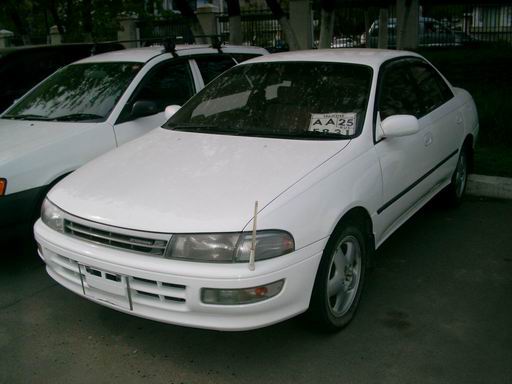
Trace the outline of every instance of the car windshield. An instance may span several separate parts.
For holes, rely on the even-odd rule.
[[[143,64],[127,62],[106,62],[104,63],[93,63],[75,64],[67,66],[45,80],[24,98],[10,109],[2,118],[37,120],[66,121],[100,121],[105,120],[131,81]]]
[[[313,62],[269,62],[240,65],[226,72],[211,83],[181,108],[164,126],[169,129],[194,131],[208,133],[285,138],[310,139],[347,139],[358,135],[363,126],[372,78],[372,71],[370,67],[356,64]]]

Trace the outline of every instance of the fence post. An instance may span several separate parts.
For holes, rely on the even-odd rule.
[[[300,50],[311,49],[313,44],[312,33],[312,21],[311,4],[309,0],[290,0],[289,4],[290,22],[292,28],[295,33]]]
[[[137,40],[138,36],[137,35],[137,26],[136,24],[137,18],[133,16],[122,15],[117,17],[118,23],[119,21],[120,28],[117,33],[117,37],[119,41]],[[122,43],[125,48],[135,48],[138,46],[137,41],[126,42]]]
[[[379,25],[378,44],[378,48],[383,49],[387,49],[388,47],[388,27],[389,15],[388,8],[381,8],[379,12]]]
[[[205,35],[218,35],[217,24],[217,18],[218,8],[211,4],[205,4],[197,8],[196,14],[200,25]],[[206,43],[211,42],[211,38],[204,37],[202,38],[196,38],[196,41],[200,43]]]
[[[419,0],[397,0],[397,49],[416,49],[418,46],[419,18]]]
[[[10,31],[6,30],[0,30],[0,48],[5,48],[10,46],[10,40],[14,35],[14,33]]]
[[[57,45],[62,44],[62,36],[59,31],[57,25],[52,25],[54,26],[50,27],[50,44],[53,45]]]

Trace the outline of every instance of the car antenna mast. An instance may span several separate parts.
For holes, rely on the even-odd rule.
[[[255,259],[256,239],[257,221],[258,205],[258,201],[255,201],[254,209],[253,224],[252,232],[251,247],[249,259],[249,270],[254,271],[255,269]]]

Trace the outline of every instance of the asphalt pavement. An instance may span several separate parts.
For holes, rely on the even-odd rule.
[[[338,334],[325,334],[313,331],[300,317],[257,331],[227,333],[178,327],[129,316],[90,302],[77,296],[56,284],[49,278],[30,244],[13,242],[0,248],[0,383],[295,383],[494,383],[512,383],[512,201],[473,199],[466,200],[457,210],[446,210],[434,204],[429,204],[400,229],[378,250],[376,266],[369,274],[359,310],[352,324]]]

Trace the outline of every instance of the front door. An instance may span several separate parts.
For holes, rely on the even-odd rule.
[[[381,166],[383,182],[383,197],[381,205],[377,212],[378,224],[384,234],[395,223],[419,200],[428,193],[431,187],[427,181],[423,179],[432,167],[433,161],[431,152],[432,136],[430,120],[429,116],[422,116],[422,109],[417,87],[410,73],[407,60],[401,59],[386,64],[382,69],[377,102],[378,114],[376,130],[376,142],[375,146]],[[417,133],[406,136],[379,139],[380,122],[393,115],[412,115],[418,118],[420,128]]]
[[[194,82],[190,67],[188,60],[182,59],[171,59],[158,64],[150,71],[146,75],[141,81],[123,109],[114,127],[117,143],[119,145],[136,138],[160,126],[165,122],[164,111],[167,105],[183,105],[195,92]],[[142,117],[134,117],[131,115],[133,104],[137,101],[149,101],[156,104],[157,113]]]

